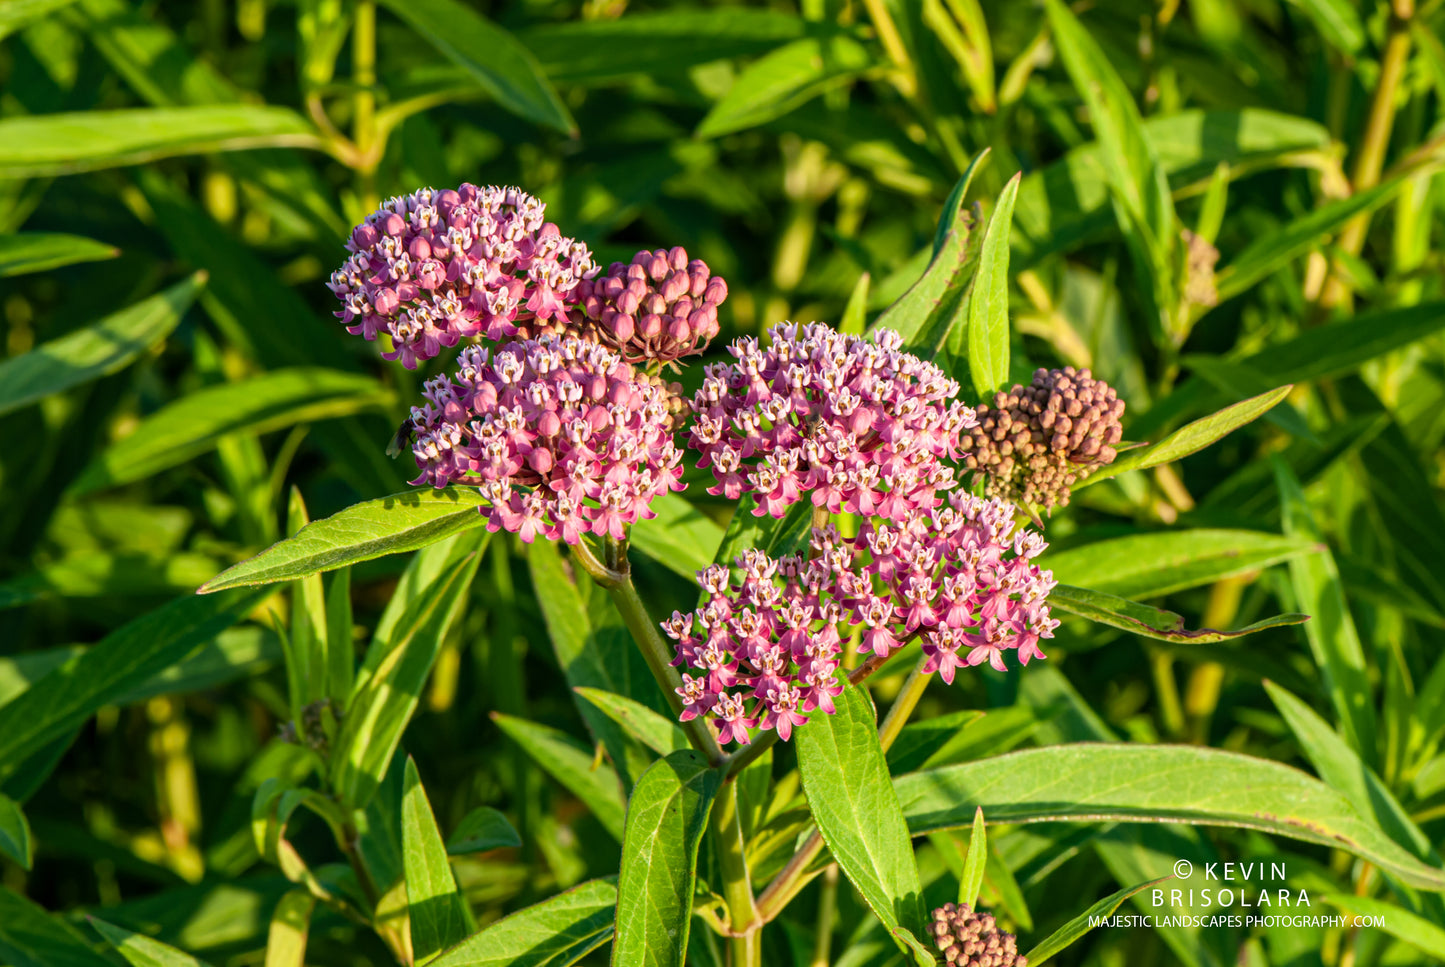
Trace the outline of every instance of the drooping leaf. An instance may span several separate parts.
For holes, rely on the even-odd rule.
[[[92,325],[0,362],[0,414],[23,407],[44,397],[119,371],[168,335],[177,325],[204,283],[204,274],[197,274],[163,292],[119,311]]]
[[[447,840],[446,850],[449,855],[459,855],[520,846],[521,838],[502,813],[492,807],[480,806],[468,813]]]
[[[606,943],[611,938],[618,893],[615,882],[610,878],[590,881],[535,905],[519,911],[491,924],[431,962],[430,967],[566,967]]]
[[[834,715],[814,714],[796,732],[799,769],[815,822],[836,861],[885,927],[892,931],[899,927],[916,938],[925,934],[921,883],[907,827],[889,778],[884,752],[879,743],[875,715],[870,699],[857,687],[849,684],[835,701],[838,710]],[[900,947],[909,953],[910,947],[899,936]]]
[[[1225,578],[1267,567],[1301,553],[1318,549],[1320,545],[1304,538],[1249,531],[1193,529],[1139,534],[1093,542],[1057,552],[1046,552],[1042,560],[1059,582],[1130,598],[1147,598],[1214,583]]]
[[[1309,620],[1309,614],[1289,613],[1274,616],[1231,631],[1204,628],[1196,630],[1186,630],[1183,616],[1103,592],[1061,584],[1049,594],[1050,605],[1078,616],[1150,638],[1184,644],[1205,644],[1240,637],[1273,628],[1298,624]]]
[[[51,270],[69,265],[113,258],[119,254],[119,250],[113,246],[81,236],[61,233],[31,232],[27,233],[0,235],[0,277],[14,276]]]
[[[696,137],[711,138],[763,124],[785,114],[826,90],[845,83],[873,65],[873,58],[865,47],[846,33],[800,39],[787,44],[760,58],[742,72],[724,97],[714,106],[697,128]]]
[[[275,106],[239,104],[209,106],[95,111],[0,118],[0,177],[15,178],[69,174],[148,162],[170,157],[271,147],[323,148],[324,142],[311,124],[291,109]]]
[[[0,793],[0,855],[6,856],[26,870],[31,869],[33,850],[30,827],[20,805],[4,795]]]
[[[576,124],[530,52],[509,33],[467,6],[454,0],[383,0],[384,5],[448,58],[462,68],[505,109],[524,118],[569,134],[576,134]]]
[[[1164,882],[1172,877],[1167,876],[1121,890],[1093,904],[1085,911],[1069,921],[1028,952],[1024,959],[1031,965],[1042,964],[1078,940],[1098,923],[1113,914],[1129,898],[1148,888]]]
[[[89,925],[133,967],[203,967],[203,962],[180,950],[149,937],[109,923],[93,916],[88,918]]]
[[[694,750],[680,750],[657,760],[639,779],[628,802],[618,892],[618,910],[612,956],[614,966],[681,967],[686,962],[698,850],[720,782],[719,774]]]
[[[1079,743],[1016,752],[971,763],[906,774],[893,781],[913,835],[967,825],[978,806],[992,823],[1059,821],[1175,822],[1251,829],[1342,849],[1375,863],[1414,887],[1445,892],[1445,871],[1424,864],[1395,843],[1369,819],[1361,817],[1342,794],[1302,772],[1276,762],[1222,750],[1169,745],[1160,746]]]
[[[1018,173],[1007,183],[998,198],[982,243],[968,308],[968,362],[974,387],[980,399],[990,399],[993,392],[1006,384],[1009,371],[1010,341],[1008,307],[1009,237],[1014,206],[1022,174]]]
[[[415,957],[422,959],[464,940],[467,934],[467,912],[450,866],[440,833],[413,760],[407,757],[401,819],[405,876],[411,938]]]
[[[625,809],[620,782],[615,771],[606,765],[595,765],[592,751],[568,735],[555,729],[515,717],[493,713],[492,718],[505,733],[522,747],[534,761],[590,808],[600,824],[620,842],[623,838]]]

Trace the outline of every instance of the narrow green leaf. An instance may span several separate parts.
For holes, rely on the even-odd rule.
[[[26,870],[31,870],[33,856],[33,846],[29,824],[19,804],[0,793],[0,855],[7,856]]]
[[[120,253],[116,247],[81,236],[59,233],[30,232],[17,234],[0,235],[0,277],[14,276],[51,270],[69,265],[113,258]]]
[[[1014,206],[1023,173],[1018,173],[1007,183],[997,199],[982,245],[968,308],[968,362],[974,387],[980,399],[987,399],[1008,381],[1010,350],[1008,299],[1009,237]]]
[[[1247,363],[1228,361],[1218,357],[1187,354],[1180,361],[1189,368],[1191,374],[1199,376],[1229,402],[1235,402],[1267,392],[1276,384],[1278,376],[1267,376]],[[1283,401],[1264,414],[1264,418],[1288,433],[1317,445],[1321,442],[1302,414],[1287,401]],[[1271,362],[1269,372],[1277,372]]]
[[[1293,386],[1287,383],[1267,393],[1240,402],[1186,425],[1154,444],[1126,451],[1113,462],[1076,485],[1075,489],[1133,470],[1144,469],[1173,462],[1198,451],[1261,416],[1289,394]]]
[[[288,682],[293,698],[293,716],[299,718],[304,707],[329,696],[328,679],[330,663],[325,598],[320,574],[312,574],[292,582],[291,607],[291,633],[282,645],[289,645],[287,657]],[[310,522],[299,489],[292,487],[288,509],[288,532],[293,534]]]
[[[422,960],[443,949],[464,940],[467,934],[467,912],[450,866],[440,833],[413,760],[407,757],[401,818],[404,865],[411,938],[416,959]]]
[[[189,654],[249,613],[268,593],[262,591],[247,591],[206,598],[187,596],[130,621],[84,653],[76,656],[0,709],[0,777],[8,776],[23,760],[52,741],[68,735],[103,705],[109,704]]]
[[[909,834],[889,777],[884,752],[879,744],[874,709],[865,693],[849,683],[836,701],[836,715],[815,714],[797,730],[797,755],[802,781],[815,822],[836,861],[885,927],[892,931],[900,927],[915,937],[926,935],[921,884]],[[899,939],[900,946],[908,953],[909,946]]]
[[[339,570],[331,580],[325,597],[325,622],[328,647],[328,668],[327,672],[328,694],[338,707],[345,707],[353,691],[355,675],[355,655],[353,639],[353,618],[350,595],[350,567]]]
[[[112,924],[93,916],[87,918],[89,924],[133,967],[202,967],[203,962],[178,949],[146,936]]]
[[[1374,705],[1363,649],[1345,598],[1338,570],[1315,522],[1299,484],[1287,466],[1276,455],[1273,459],[1280,498],[1284,533],[1322,544],[1319,550],[1293,558],[1289,568],[1297,605],[1313,616],[1305,627],[1306,637],[1347,742],[1368,765],[1376,762],[1376,735]]]
[[[707,827],[707,818],[720,784],[719,776],[696,751],[682,749],[656,761],[640,778],[628,802],[618,889],[618,908],[611,964],[621,967],[681,967],[686,961],[699,844]]]
[[[105,596],[167,597],[190,591],[216,570],[218,562],[207,555],[184,552],[171,554],[163,558],[148,555],[81,552],[41,565],[14,579],[0,583],[0,610],[18,607],[37,601],[58,598],[83,598]]]
[[[199,589],[201,593],[211,593],[236,587],[270,584],[334,569],[391,554],[407,552],[426,547],[451,535],[485,525],[486,517],[478,511],[487,504],[473,488],[451,487],[441,490],[430,489],[409,491],[356,504],[328,518],[310,523],[297,534],[221,573]]]
[[[522,719],[493,712],[492,717],[502,731],[519,744],[535,762],[591,809],[601,825],[621,843],[624,835],[624,804],[620,782],[615,771],[606,765],[595,765],[592,751],[570,736],[558,730]]]
[[[1088,909],[1065,924],[1028,952],[1024,958],[1031,967],[1045,962],[1075,942],[1092,929],[1095,923],[1110,916],[1128,899],[1146,889],[1169,880],[1173,876],[1166,876],[1123,889],[1091,905]]]
[[[974,908],[983,883],[988,857],[988,844],[986,826],[982,807],[976,809],[971,829],[971,834],[964,860],[963,872],[960,878],[958,900],[959,905]]]
[[[965,826],[980,805],[991,823],[1062,821],[1182,823],[1252,829],[1345,850],[1377,864],[1413,887],[1445,892],[1445,870],[1426,865],[1395,843],[1371,821],[1360,816],[1341,793],[1296,769],[1275,762],[1231,752],[1197,747],[1077,743],[1068,745],[1025,750],[975,762],[898,776],[893,782],[913,835]]]
[[[259,434],[299,424],[338,417],[385,406],[392,394],[373,378],[319,368],[294,368],[268,372],[237,383],[228,383],[205,388],[173,401],[148,417],[130,434],[108,447],[82,474],[72,487],[76,495],[141,479],[186,462],[213,449],[224,435],[241,432]]]
[[[298,889],[286,893],[276,905],[271,917],[268,929],[264,967],[304,967],[304,963],[311,918],[317,899],[306,891]]]
[[[630,698],[597,688],[577,686],[574,691],[604,713],[631,736],[662,756],[689,748],[686,735],[676,723]]]
[[[866,272],[861,273],[851,292],[838,325],[839,331],[847,334],[860,336],[864,334],[867,322],[867,312],[871,279],[870,273]]]
[[[137,164],[171,157],[272,147],[293,147],[323,150],[325,142],[311,125],[297,113],[285,107],[237,104],[185,107],[96,111],[0,118],[0,178],[16,178],[60,175]]]
[[[1340,52],[1349,55],[1360,54],[1366,42],[1365,29],[1355,5],[1349,0],[1290,0],[1291,5],[1300,8],[1314,23],[1324,38]]]
[[[1359,917],[1375,917],[1378,929],[1418,949],[1432,959],[1439,957],[1441,951],[1445,949],[1445,929],[1419,915],[1399,906],[1377,898],[1363,897],[1345,893],[1335,893],[1322,896],[1322,901],[1347,913]]]
[[[896,773],[911,771],[921,765],[930,755],[961,734],[986,714],[980,710],[960,710],[905,725],[887,752],[886,757],[891,772]]]
[[[711,138],[757,126],[785,115],[828,89],[844,84],[872,66],[873,58],[862,44],[846,33],[824,36],[808,37],[794,41],[760,58],[742,72],[724,97],[713,106],[696,130],[697,138]]]
[[[629,538],[633,547],[691,581],[695,581],[697,572],[711,564],[723,539],[724,531],[719,525],[677,494],[664,494],[651,502],[650,509],[656,517],[638,521],[631,529]]]
[[[63,8],[72,4],[76,0],[10,0],[0,8],[0,39],[18,31],[31,23],[42,19]]]
[[[121,310],[90,326],[43,344],[35,349],[0,362],[0,415],[23,407],[44,397],[119,371],[163,339],[174,329],[204,284],[205,274],[199,273],[158,294]]]
[[[480,806],[469,812],[447,840],[446,850],[449,855],[461,855],[511,847],[522,846],[519,835],[502,813],[492,807]]]
[[[1232,631],[1210,629],[1186,630],[1182,616],[1103,592],[1060,584],[1051,593],[1049,599],[1051,605],[1078,616],[1150,638],[1182,644],[1204,644],[1241,637],[1268,629],[1308,622],[1310,615],[1290,613],[1274,616]]]
[[[524,118],[569,134],[576,134],[576,124],[530,52],[509,33],[457,0],[383,0],[383,4],[445,56],[462,68],[505,109]]]
[[[1256,370],[1268,373],[1281,380],[1297,383],[1343,375],[1386,353],[1413,343],[1445,328],[1445,302],[1433,301],[1410,306],[1389,308],[1359,313],[1333,324],[1308,328],[1289,340],[1265,348],[1240,361]]]
[[[566,967],[611,940],[618,891],[613,879],[599,879],[584,883],[568,891],[496,921],[440,956],[429,967]]]
[[[93,948],[93,943],[64,921],[47,913],[43,908],[5,887],[0,887],[0,962],[10,967],[113,967],[112,961]]]
[[[1042,561],[1060,583],[1079,585],[1122,597],[1147,598],[1214,583],[1222,579],[1266,567],[1320,547],[1319,543],[1300,537],[1239,530],[1190,529],[1139,534],[1093,542],[1056,552],[1047,552]]]

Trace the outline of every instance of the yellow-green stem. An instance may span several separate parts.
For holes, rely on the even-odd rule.
[[[352,33],[352,80],[355,87],[353,98],[352,140],[357,155],[358,189],[362,196],[362,204],[369,209],[378,203],[375,187],[374,170],[379,158],[374,148],[376,103],[376,0],[357,0],[355,18]]]
[[[723,880],[723,894],[729,913],[731,967],[760,967],[760,924],[751,886],[739,816],[737,809],[736,784],[728,783],[723,785],[713,804],[709,818],[717,857]]]

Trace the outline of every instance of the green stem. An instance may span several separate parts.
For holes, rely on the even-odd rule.
[[[814,951],[810,967],[828,967],[831,951],[831,939],[837,912],[837,896],[839,881],[839,868],[835,862],[825,870],[819,903],[817,922],[815,932]]]
[[[891,746],[916,707],[930,679],[930,674],[923,670],[928,661],[927,657],[922,657],[910,672],[879,728],[879,743],[885,753]]]
[[[358,0],[352,34],[352,80],[354,84],[352,141],[358,156],[358,175],[363,204],[368,208],[375,206],[374,170],[379,159],[374,149],[376,101],[376,0]]]
[[[736,785],[730,783],[723,786],[713,804],[709,818],[719,865],[722,873],[724,898],[729,911],[730,937],[730,967],[760,967],[760,923],[752,890],[737,805]]]

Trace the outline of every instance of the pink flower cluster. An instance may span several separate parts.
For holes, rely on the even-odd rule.
[[[588,320],[597,323],[599,335],[631,362],[658,360],[668,362],[703,351],[719,330],[717,307],[726,299],[728,290],[724,278],[712,275],[704,260],[689,260],[685,249],[676,246],[670,250],[639,251],[629,264],[613,262],[606,275],[580,283],[578,307]]]
[[[899,334],[883,329],[874,341],[840,333],[823,324],[784,324],[769,329],[770,347],[764,351],[753,338],[738,339],[729,347],[734,363],[710,365],[691,405],[696,417],[688,443],[701,452],[699,468],[711,467],[718,484],[708,491],[734,500],[746,492],[758,496],[754,515],[781,516],[808,491],[819,508],[901,520],[938,505],[938,492],[954,487],[954,471],[941,460],[957,457],[960,432],[975,425],[974,410],[953,399],[960,387],[937,366],[901,350]]]
[[[957,667],[988,663],[1004,671],[1003,652],[1015,649],[1021,664],[1044,656],[1038,644],[1058,627],[1045,600],[1055,581],[1032,561],[1047,545],[1038,533],[1025,529],[1014,533],[1012,504],[953,491],[942,506],[909,515],[904,523],[867,519],[854,539],[841,538],[835,528],[814,529],[809,559],[796,555],[775,559],[751,549],[737,559],[743,580],[731,584],[728,568],[716,564],[698,573],[707,600],[692,614],[675,613],[662,627],[676,643],[676,663],[689,671],[682,678],[683,721],[706,714],[719,725],[719,742],[749,742],[749,729],[776,730],[783,740],[817,708],[831,714],[842,686],[835,676],[840,643],[839,624],[861,628],[859,651],[883,656],[917,638],[927,659],[924,670],[952,683]]]
[[[510,343],[492,352],[476,345],[463,348],[455,376],[441,375],[425,383],[426,404],[412,409],[413,453],[422,472],[412,484],[430,483],[440,488],[452,482],[475,486],[490,503],[489,530],[505,529],[530,543],[538,534],[577,545],[585,532],[623,539],[626,526],[653,515],[649,502],[670,490],[681,490],[681,452],[674,444],[665,388],[656,380],[637,373],[614,352],[576,337],[548,336]]]
[[[390,199],[355,228],[346,246],[353,253],[332,276],[328,287],[344,305],[337,315],[352,333],[373,341],[381,331],[389,336],[393,348],[382,355],[411,368],[468,337],[481,335],[493,340],[563,328],[580,282],[597,272],[588,248],[543,220],[544,204],[519,189],[463,185],[457,190],[423,190]]]

